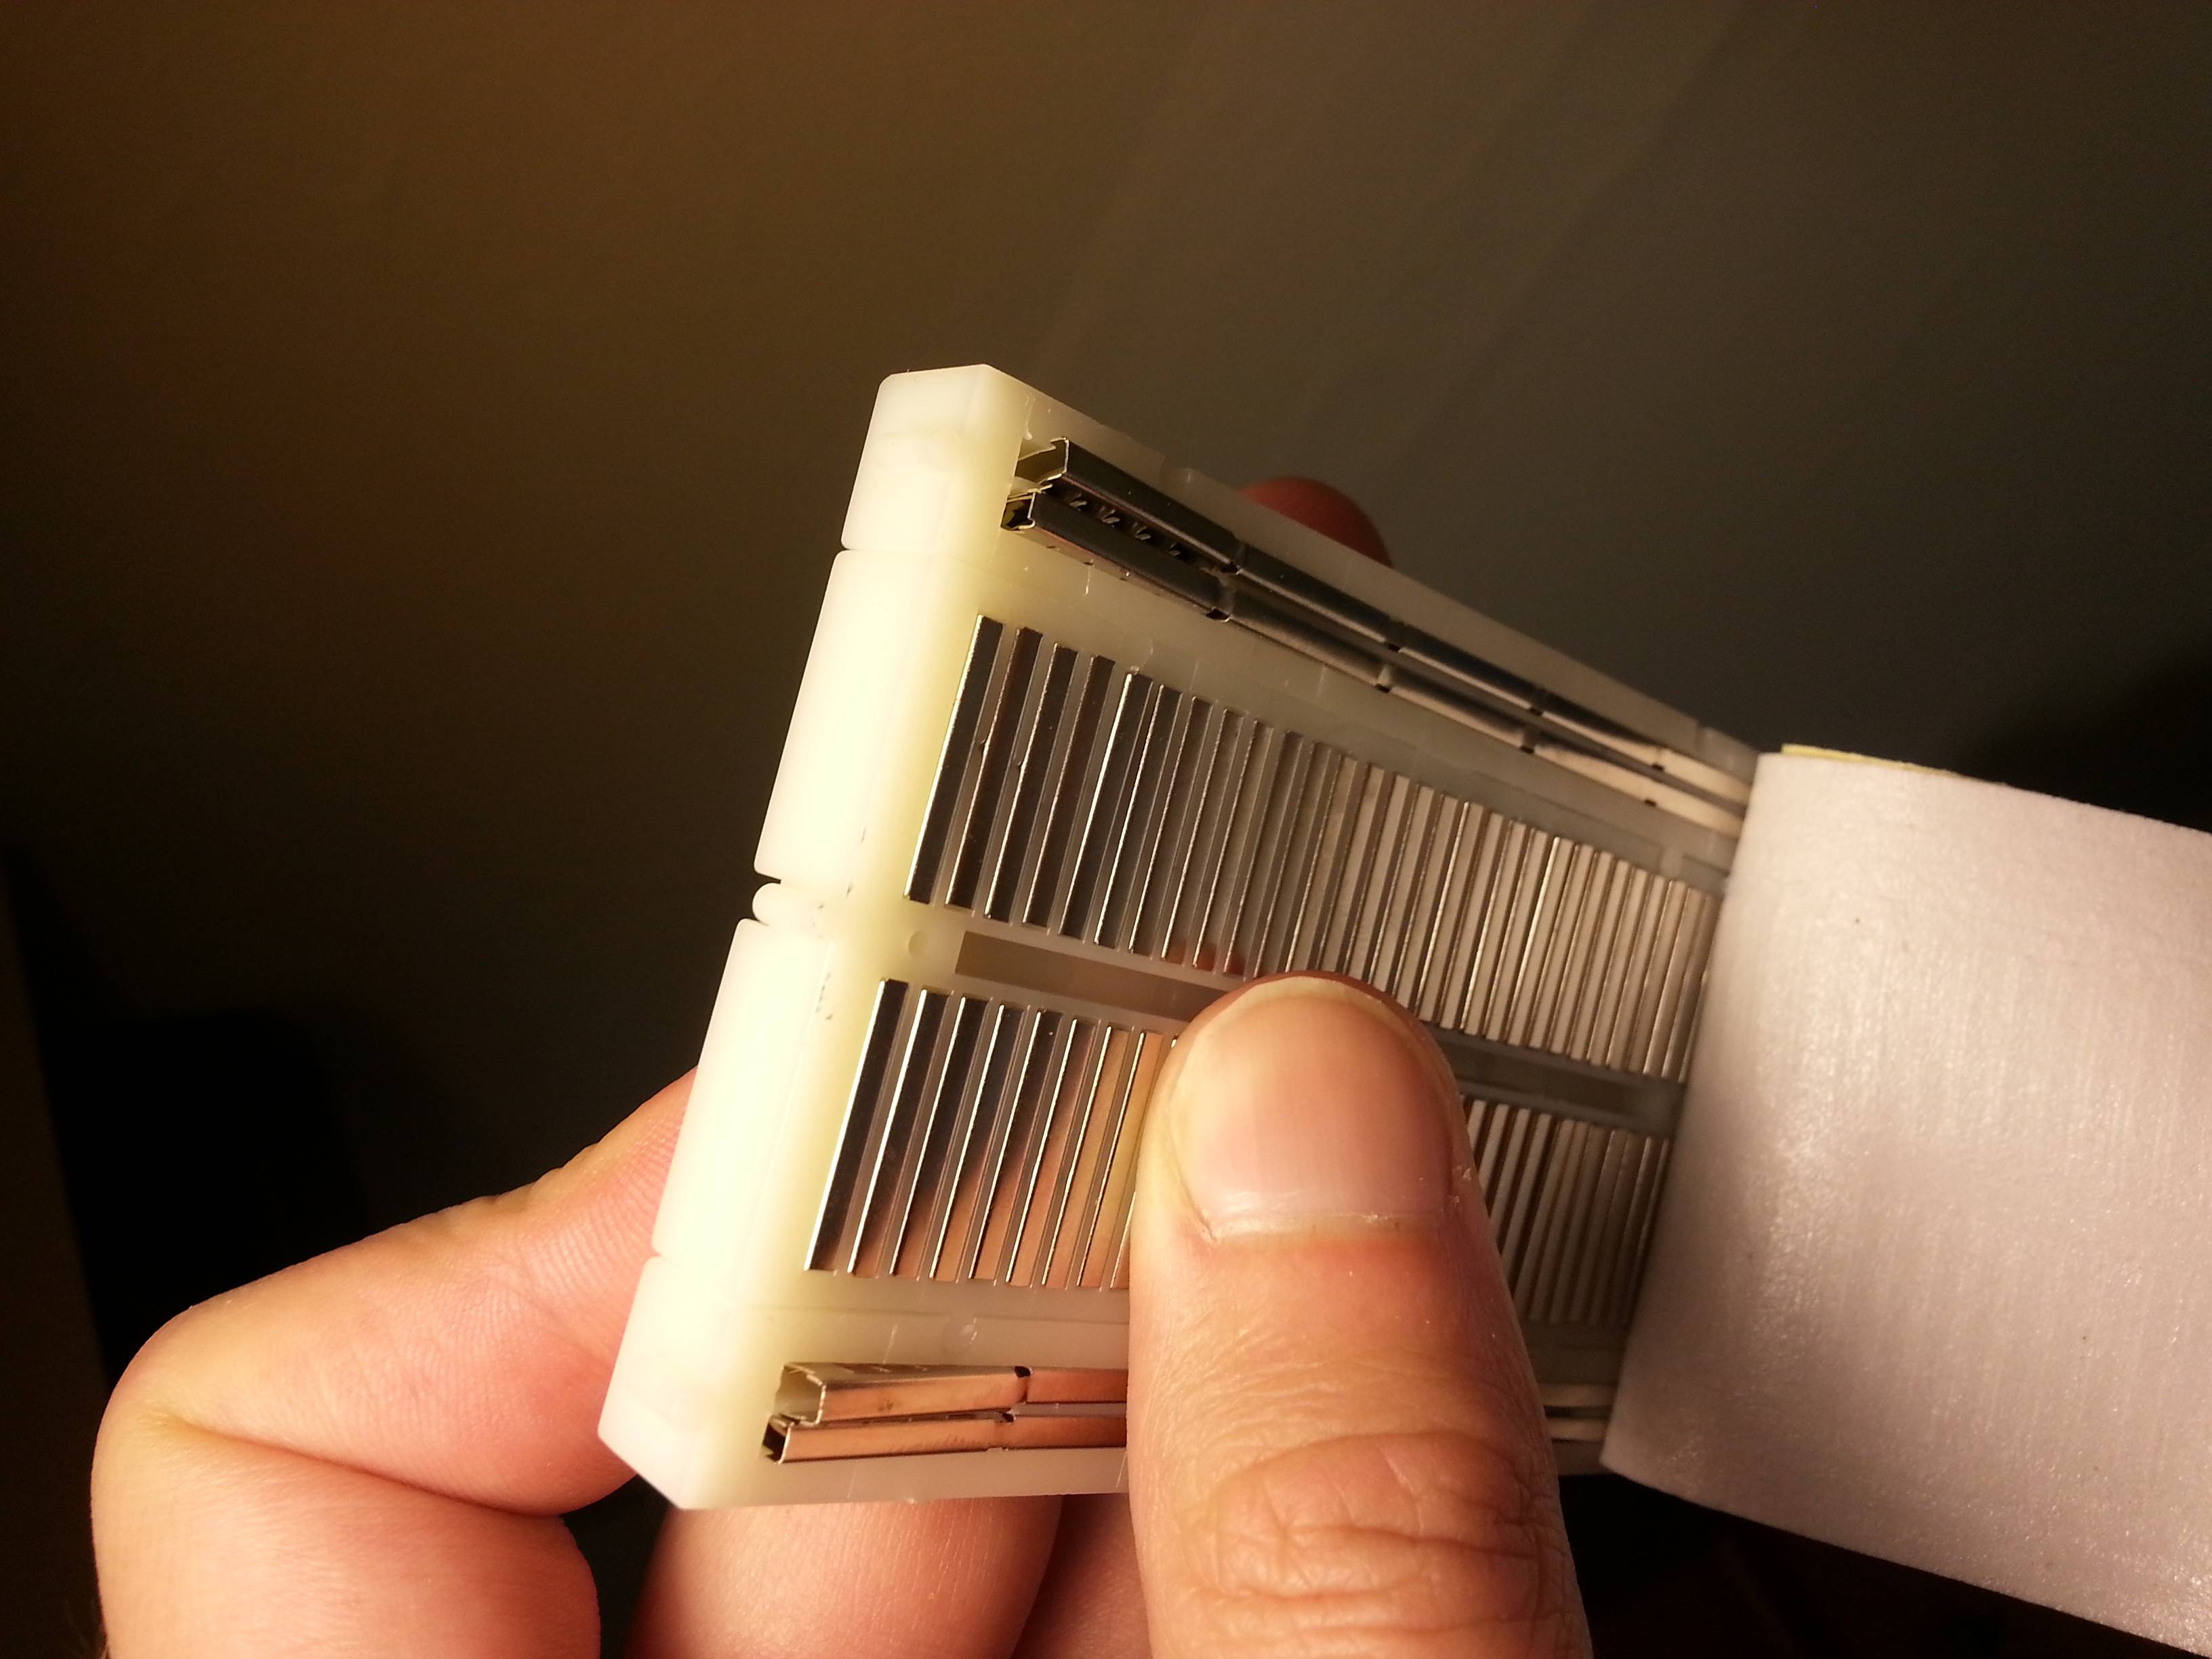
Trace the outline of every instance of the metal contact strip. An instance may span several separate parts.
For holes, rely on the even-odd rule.
[[[1500,1255],[1501,1271],[1510,1291],[1516,1261],[1520,1219],[1520,1198],[1529,1176],[1542,1152],[1541,1115],[1510,1107],[1495,1178],[1496,1190],[1491,1206],[1493,1241]]]
[[[1165,736],[1161,757],[1161,786],[1152,823],[1148,827],[1141,866],[1133,874],[1126,929],[1127,948],[1148,957],[1159,956],[1167,929],[1164,909],[1172,904],[1175,886],[1170,872],[1190,820],[1199,808],[1192,782],[1198,772],[1215,708],[1203,698],[1184,697]]]
[[[1604,786],[1633,794],[1650,805],[1692,823],[1733,838],[1741,835],[1744,815],[1744,805],[1719,800],[1680,781],[1654,777],[1632,766],[1624,769],[1621,763],[1579,739],[1548,736],[1522,740],[1520,746],[1528,753]],[[1621,775],[1624,769],[1642,781],[1641,789],[1624,789]]]
[[[1580,1157],[1572,1176],[1563,1190],[1560,1212],[1555,1230],[1555,1241],[1538,1283],[1534,1317],[1547,1323],[1565,1323],[1563,1310],[1570,1284],[1579,1272],[1597,1187],[1615,1131],[1598,1130],[1585,1134]]]
[[[1134,945],[1140,955],[1164,957],[1173,945],[1176,913],[1207,802],[1203,781],[1211,776],[1229,713],[1216,703],[1193,697],[1171,775],[1172,815],[1164,823],[1153,868],[1148,872]]]
[[[1475,1164],[1478,1183],[1487,1214],[1495,1212],[1497,1169],[1499,1153],[1511,1109],[1490,1100],[1476,1101],[1470,1115],[1469,1133],[1470,1154]]]
[[[1048,1237],[1036,1215],[1040,1192],[1048,1196],[1065,1146],[1069,1078],[1085,1071],[1096,1029],[1095,1022],[1067,1018],[1060,1032],[1039,1098],[1031,1157],[1024,1172],[1019,1200],[1010,1218],[1000,1282],[1025,1285],[1032,1283],[1040,1245]]]
[[[965,763],[989,690],[1005,626],[993,618],[979,617],[953,708],[907,887],[909,898],[926,902],[936,891],[938,876],[966,768]]]
[[[1531,1022],[1540,1031],[1529,1046],[1557,1053],[1562,1040],[1561,1019],[1582,992],[1581,972],[1587,960],[1588,929],[1592,919],[1593,892],[1599,875],[1600,854],[1586,848],[1577,848],[1572,856],[1569,890],[1562,895],[1559,923],[1554,929],[1547,971]]]
[[[1589,1020],[1595,997],[1601,988],[1607,962],[1601,945],[1608,937],[1615,895],[1617,860],[1601,852],[1594,856],[1585,890],[1583,917],[1578,921],[1570,957],[1571,994],[1564,994],[1552,1014],[1553,1039],[1543,1046],[1571,1057],[1585,1059]]]
[[[1498,1000],[1504,958],[1512,937],[1513,923],[1527,864],[1539,832],[1519,822],[1498,819],[1499,831],[1482,905],[1474,915],[1477,937],[1459,1018],[1452,1022],[1455,1029],[1491,1035],[1492,1007]]]
[[[1416,791],[1413,810],[1416,828],[1410,830],[1407,844],[1412,854],[1395,890],[1403,899],[1386,915],[1385,934],[1389,942],[1387,958],[1378,959],[1376,982],[1404,1005],[1413,1006],[1419,1003],[1419,979],[1433,929],[1426,923],[1436,913],[1449,844],[1449,823],[1458,803],[1425,785]]]
[[[1102,792],[1109,786],[1106,774],[1112,757],[1116,721],[1123,717],[1132,696],[1133,674],[1110,664],[1088,730],[1080,733],[1054,811],[1064,817],[1065,832],[1058,854],[1060,866],[1041,924],[1062,934],[1079,925],[1074,916],[1081,860],[1087,839],[1097,832],[1093,822]]]
[[[861,1258],[855,1273],[865,1277],[897,1276],[906,1231],[926,1165],[941,1148],[936,1126],[943,1120],[944,1097],[948,1085],[957,1092],[965,1082],[966,1049],[972,1041],[978,1006],[968,999],[950,998],[949,1018],[940,1018],[922,1086],[910,1100],[902,1095],[900,1103],[902,1128],[895,1180],[881,1204],[872,1201],[863,1229]]]
[[[1527,1224],[1534,1219],[1534,1193],[1542,1176],[1560,1120],[1523,1110],[1515,1147],[1512,1169],[1501,1190],[1502,1206],[1497,1230],[1501,1258],[1507,1264],[1509,1285],[1519,1260]]]
[[[1658,969],[1641,1069],[1655,1070],[1664,1064],[1674,1007],[1691,953],[1694,951],[1697,919],[1694,908],[1686,894],[1677,915],[1665,957],[1654,964]]]
[[[1718,918],[1718,906],[1703,902],[1698,906],[1697,924],[1692,948],[1685,969],[1667,1052],[1660,1068],[1662,1075],[1681,1079],[1686,1072],[1695,1026],[1703,1006],[1702,990],[1708,969],[1712,937]]]
[[[1235,925],[1252,881],[1255,844],[1267,804],[1280,751],[1280,732],[1262,722],[1252,721],[1243,739],[1242,757],[1234,772],[1233,810],[1225,815],[1219,849],[1195,915],[1194,962],[1209,971],[1244,974],[1243,965],[1231,961]]]
[[[1291,609],[1258,596],[1232,580],[1223,584],[1216,608],[1219,617],[1361,682],[1389,690],[1388,670],[1370,647],[1353,641]]]
[[[1523,1108],[1510,1107],[1500,1155],[1493,1208],[1493,1233],[1510,1282],[1510,1255],[1518,1235],[1520,1196],[1543,1150],[1543,1117]]]
[[[1632,1307],[1637,1279],[1652,1216],[1663,1177],[1668,1143],[1656,1140],[1648,1144],[1640,1160],[1637,1184],[1624,1224],[1620,1253],[1616,1261],[1610,1286],[1608,1304],[1613,1320],[1625,1322]]]
[[[1594,981],[1586,1018],[1577,1011],[1574,1050],[1594,1063],[1610,1064],[1611,1036],[1617,1015],[1620,988],[1625,981],[1627,954],[1642,890],[1640,869],[1623,860],[1614,861],[1599,950],[1599,970]]]
[[[878,988],[830,1172],[818,1212],[808,1267],[825,1269],[850,1258],[844,1243],[848,1224],[853,1218],[853,1194],[865,1158],[881,1134],[881,1109],[891,1060],[908,1008],[910,988],[903,981],[885,981]]]
[[[1316,887],[1328,859],[1331,819],[1351,761],[1339,750],[1325,744],[1315,745],[1299,801],[1286,874],[1268,924],[1261,960],[1262,972],[1279,972],[1293,966],[1310,933],[1309,915],[1313,907]]]
[[[1363,764],[1357,793],[1347,801],[1348,813],[1345,827],[1343,859],[1338,868],[1338,884],[1330,896],[1328,926],[1321,938],[1319,959],[1314,965],[1328,971],[1340,971],[1351,949],[1360,903],[1367,890],[1376,834],[1376,820],[1392,775],[1379,768]]]
[[[1200,935],[1200,964],[1219,972],[1243,975],[1249,972],[1249,960],[1237,953],[1237,944],[1244,912],[1261,873],[1260,854],[1273,823],[1286,747],[1297,740],[1256,721],[1245,771],[1238,789],[1238,811],[1231,823],[1218,877]]]
[[[957,852],[944,900],[960,908],[973,908],[985,853],[997,817],[1001,793],[1029,700],[1030,682],[1042,637],[1035,629],[1018,629],[1005,657],[1005,673],[989,709],[968,810],[955,843]]]
[[[1531,1316],[1559,1249],[1563,1222],[1577,1179],[1591,1131],[1589,1125],[1571,1122],[1563,1124],[1553,1133],[1554,1152],[1547,1169],[1530,1236],[1516,1282],[1516,1302],[1524,1316]]]
[[[1387,921],[1402,867],[1416,787],[1403,775],[1393,775],[1382,801],[1367,880],[1359,898],[1344,971],[1366,982],[1375,981],[1380,953],[1388,945]]]
[[[1062,441],[1027,459],[1018,470],[1026,488],[1015,493],[1004,515],[1007,528],[1040,531],[1060,544],[1144,579],[1214,617],[1229,619],[1370,684],[1432,707],[1465,726],[1546,757],[1675,814],[1733,834],[1747,797],[1747,779],[1592,711],[1398,619],[1260,550],[1079,447]]]
[[[1015,1092],[1009,1113],[1006,1148],[996,1166],[981,1237],[977,1240],[972,1278],[1009,1283],[1021,1228],[1026,1218],[1049,1103],[1057,1089],[1057,1066],[1064,1061],[1072,1022],[1065,1015],[1048,1011],[1038,1013],[1014,1077]]]
[[[1528,1142],[1535,1139],[1536,1115],[1525,1107],[1502,1103],[1498,1108],[1498,1139],[1491,1176],[1491,1190],[1485,1200],[1491,1208],[1491,1229],[1500,1249],[1505,1249],[1506,1221],[1510,1221],[1514,1194],[1520,1184],[1520,1172],[1532,1153]]]
[[[1607,1202],[1616,1180],[1627,1136],[1614,1131],[1600,1138],[1589,1164],[1572,1231],[1552,1294],[1553,1319],[1560,1323],[1579,1323],[1579,1303],[1598,1253],[1598,1243],[1607,1218]]]
[[[1322,768],[1328,753],[1326,746],[1294,733],[1285,742],[1296,749],[1277,781],[1282,803],[1279,830],[1273,842],[1263,847],[1256,863],[1264,888],[1258,888],[1248,902],[1239,937],[1239,947],[1255,977],[1277,972],[1304,873],[1310,870]]]
[[[1042,782],[1039,775],[1045,757],[1036,753],[1041,743],[1048,750],[1052,736],[1047,718],[1051,693],[1051,666],[1059,649],[1040,639],[1031,655],[997,777],[993,781],[988,817],[977,826],[982,833],[974,841],[975,876],[969,903],[980,914],[991,914],[994,897],[1010,859],[1018,867],[1024,848],[1015,838],[1025,776],[1032,791]]]
[[[1359,893],[1343,970],[1364,981],[1373,981],[1379,953],[1386,944],[1385,921],[1403,860],[1412,804],[1417,786],[1403,775],[1390,774],[1380,799],[1365,884]]]
[[[1527,1000],[1522,990],[1531,957],[1536,956],[1545,939],[1544,928],[1548,920],[1547,901],[1553,893],[1555,868],[1560,842],[1556,836],[1542,836],[1543,855],[1528,890],[1528,907],[1513,937],[1518,946],[1511,952],[1514,964],[1510,981],[1501,979],[1498,988],[1502,993],[1493,1028],[1487,1022],[1485,1034],[1516,1042]]]
[[[1585,1325],[1595,1318],[1595,1300],[1615,1249],[1620,1249],[1621,1202],[1642,1138],[1634,1134],[1616,1134],[1606,1142],[1606,1158],[1590,1200],[1590,1212],[1573,1285],[1566,1291],[1566,1323]]]
[[[1559,1189],[1574,1146],[1577,1126],[1565,1123],[1552,1127],[1526,1189],[1523,1215],[1509,1283],[1516,1311],[1523,1319],[1531,1319],[1532,1283],[1540,1267],[1556,1218]]]
[[[1099,1270],[1094,1279],[1091,1261],[1087,1257],[1082,1282],[1100,1284],[1110,1288],[1127,1289],[1129,1244],[1139,1162],[1136,1153],[1160,1073],[1172,1042],[1156,1033],[1142,1033],[1130,1094],[1131,1105],[1118,1129],[1109,1162],[1114,1175],[1101,1207],[1100,1227],[1092,1250],[1097,1255],[1097,1241],[1111,1241],[1099,1259]]]
[[[1641,1276],[1648,1261],[1650,1241],[1659,1208],[1658,1198],[1664,1187],[1665,1171],[1671,1160],[1672,1141],[1661,1141],[1658,1146],[1653,1180],[1632,1255],[1624,1288],[1624,1307],[1632,1309],[1640,1287]]]
[[[1055,1236],[1048,1267],[1047,1283],[1061,1288],[1079,1284],[1110,1172],[1111,1146],[1127,1109],[1142,1035],[1127,1028],[1108,1027],[1104,1055],[1087,1109],[1082,1138],[1077,1147],[1065,1210]]]
[[[1556,1206],[1557,1192],[1580,1127],[1569,1122],[1553,1126],[1527,1200],[1527,1225],[1512,1258],[1514,1268],[1508,1280],[1516,1310],[1526,1319],[1534,1277],[1540,1263]]]
[[[1632,1042],[1635,1009],[1641,990],[1644,962],[1650,953],[1656,936],[1658,915],[1668,885],[1663,879],[1639,868],[1635,872],[1637,898],[1626,945],[1620,952],[1618,981],[1601,1053],[1606,1065],[1625,1068],[1628,1045]]]
[[[1123,684],[1106,739],[1104,757],[1090,796],[1060,932],[1077,938],[1086,934],[1100,874],[1127,804],[1125,787],[1144,708],[1155,686],[1148,677],[1132,672]]]
[[[969,738],[958,753],[957,781],[941,854],[929,898],[939,902],[950,902],[959,859],[975,834],[974,824],[991,730],[1007,697],[1017,629],[1004,630],[988,669],[981,704]]]
[[[1573,943],[1586,898],[1589,849],[1577,844],[1566,848],[1563,867],[1559,872],[1558,889],[1534,959],[1536,970],[1516,1027],[1515,1042],[1540,1049],[1549,1049],[1557,1010],[1568,994]]]
[[[996,1276],[984,1270],[984,1260],[1010,1158],[1018,1165],[1026,1152],[1027,1131],[1034,1120],[1034,1093],[1028,1087],[1036,1068],[1049,1053],[1057,1016],[1031,1009],[1018,1010],[1011,1047],[994,1098],[989,1135],[975,1175],[975,1202],[952,1276],[963,1280]]]
[[[956,1280],[970,1277],[988,1212],[989,1198],[1008,1130],[1018,1055],[1034,1022],[1033,1012],[1004,1005],[994,1005],[991,1029],[978,1074],[975,1105],[960,1140],[943,1226],[939,1230],[925,1276],[934,1279]]]
[[[1365,764],[1340,751],[1332,750],[1316,810],[1312,857],[1300,884],[1297,902],[1290,915],[1281,969],[1304,971],[1320,966],[1335,890],[1350,854],[1350,836],[1366,772]]]
[[[1019,848],[1015,877],[1001,904],[995,900],[988,913],[996,920],[1030,921],[1041,902],[1048,905],[1058,878],[1058,858],[1064,850],[1056,847],[1053,831],[1065,822],[1065,796],[1070,768],[1082,765],[1079,751],[1085,703],[1103,683],[1100,660],[1089,653],[1070,652],[1071,665],[1036,775],[1035,799],[1020,838],[1010,843]],[[1030,776],[1025,770],[1022,789],[1027,790]]]
[[[1592,1197],[1590,1215],[1579,1267],[1565,1303],[1564,1322],[1583,1324],[1599,1323],[1604,1285],[1619,1247],[1632,1182],[1647,1137],[1618,1133],[1608,1141],[1606,1158]]]
[[[1249,758],[1255,721],[1237,711],[1223,709],[1220,715],[1220,732],[1200,798],[1200,809],[1178,884],[1162,956],[1172,962],[1194,963],[1224,854],[1229,831],[1238,805],[1238,787]]]
[[[1560,1220],[1577,1169],[1585,1137],[1583,1124],[1563,1124],[1554,1132],[1553,1150],[1540,1185],[1528,1240],[1522,1250],[1513,1285],[1516,1307],[1523,1318],[1535,1319],[1539,1290],[1548,1262],[1555,1256]]]
[[[1030,926],[1055,926],[1064,909],[1066,889],[1072,884],[1073,866],[1069,851],[1082,818],[1082,805],[1096,766],[1103,763],[1103,752],[1097,742],[1097,728],[1109,687],[1118,672],[1115,665],[1104,658],[1092,657],[1085,668],[1062,759],[1057,766],[1048,792],[1047,821],[1041,835],[1037,873],[1023,911],[1023,921]]]
[[[902,1056],[897,1080],[890,1102],[884,1132],[868,1160],[855,1240],[848,1271],[863,1276],[874,1274],[882,1247],[883,1218],[888,1212],[885,1201],[895,1190],[911,1139],[914,1119],[941,1054],[944,1019],[951,999],[941,992],[921,992]]]
[[[1252,857],[1252,877],[1227,936],[1230,957],[1240,971],[1257,975],[1267,971],[1262,962],[1267,939],[1287,871],[1286,848],[1293,837],[1315,750],[1310,741],[1297,733],[1285,734],[1279,746],[1264,814]]]
[[[1327,926],[1334,891],[1349,854],[1349,835],[1367,770],[1364,763],[1341,751],[1333,751],[1316,823],[1314,857],[1301,889],[1281,967],[1302,971],[1316,967],[1326,945]]]
[[[1646,1058],[1646,1067],[1663,1075],[1671,1056],[1673,1036],[1685,992],[1691,981],[1693,960],[1698,955],[1703,921],[1702,908],[1686,895],[1680,925],[1670,953],[1652,1028],[1652,1043]]]
[[[908,1232],[918,1249],[916,1277],[939,1278],[948,1239],[958,1230],[963,1237],[976,1204],[972,1169],[979,1130],[988,1139],[1003,1086],[1007,1043],[1018,1016],[1003,1005],[981,1003],[980,1018],[988,1024],[988,1035],[982,1041],[981,1059],[966,1065],[955,1113],[948,1126],[944,1151],[935,1177],[927,1182],[931,1199],[918,1231],[909,1219]],[[906,1250],[901,1250],[899,1272],[905,1273]]]
[[[1577,1049],[1595,1064],[1612,1066],[1624,992],[1647,888],[1644,870],[1625,860],[1617,860],[1600,951],[1601,963],[1586,1020],[1578,1020]]]
[[[1479,826],[1479,808],[1466,801],[1440,795],[1430,863],[1424,873],[1423,897],[1414,914],[1427,920],[1419,932],[1418,952],[1410,946],[1401,967],[1398,999],[1419,1018],[1432,1022],[1438,1018],[1437,1003],[1443,969],[1448,963],[1458,913],[1464,902],[1468,829],[1471,822]]]
[[[1126,763],[1118,763],[1113,777],[1118,793],[1109,818],[1109,827],[1099,869],[1101,877],[1081,914],[1070,912],[1068,933],[1075,936],[1107,943],[1114,930],[1115,885],[1121,869],[1131,854],[1133,839],[1140,841],[1146,829],[1142,815],[1141,775],[1150,741],[1164,714],[1172,722],[1171,701],[1180,695],[1153,682],[1148,684],[1130,737]]]
[[[1629,1023],[1627,1062],[1631,1069],[1645,1071],[1651,1062],[1657,1016],[1669,960],[1677,945],[1684,913],[1685,890],[1670,885],[1661,893],[1648,951],[1640,956],[1634,1012]]]
[[[1597,939],[1612,883],[1613,859],[1601,851],[1592,851],[1584,861],[1575,921],[1568,939],[1560,982],[1555,1000],[1546,1015],[1545,1038],[1538,1046],[1550,1051],[1580,1057],[1575,1046],[1577,1032],[1590,993],[1590,976],[1602,969],[1596,954]]]
[[[1097,1021],[1083,1020],[1078,1023],[1082,1061],[1062,1071],[1060,1096],[1056,1103],[1017,1261],[1016,1282],[1026,1285],[1045,1285],[1101,1077],[1107,1060],[1111,1029]]]
[[[1033,832],[1056,750],[1060,748],[1066,695],[1078,654],[1069,647],[1054,646],[1049,656],[1024,743],[1003,831],[996,834],[985,866],[992,872],[984,887],[983,913],[1000,921],[1012,920],[1021,888],[1032,881],[1042,844]]]
[[[1172,688],[1163,687],[1147,713],[1127,820],[1135,831],[1123,838],[1092,937],[1094,941],[1120,950],[1132,949],[1140,915],[1146,878],[1153,865],[1167,818],[1175,803],[1166,777],[1188,716],[1188,700]]]
[[[1455,1030],[1469,1030],[1470,1008],[1481,965],[1480,951],[1503,858],[1508,825],[1496,812],[1469,804],[1474,830],[1453,880],[1458,896],[1447,933],[1448,948],[1431,1000],[1433,1023]]]
[[[1607,1323],[1611,1290],[1638,1185],[1640,1182],[1651,1139],[1646,1137],[1626,1137],[1620,1142],[1612,1182],[1602,1198],[1602,1224],[1593,1246],[1583,1282],[1577,1287],[1572,1314],[1577,1323]]]

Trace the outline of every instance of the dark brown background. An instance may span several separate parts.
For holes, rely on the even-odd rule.
[[[986,359],[1223,477],[1316,472],[1360,496],[1414,574],[1753,741],[1804,740],[1984,770],[2181,819],[2203,811],[2212,746],[2210,15],[2197,5],[1424,5],[91,7],[15,5],[0,46],[0,822],[54,1121],[109,1363],[184,1301],[374,1224],[530,1176],[690,1063],[731,927],[874,382],[891,369]],[[1608,1653],[1725,1647],[1747,1653],[2104,1651],[2094,1638],[1612,1486],[1575,1500]],[[637,1523],[595,1520],[619,1556]]]

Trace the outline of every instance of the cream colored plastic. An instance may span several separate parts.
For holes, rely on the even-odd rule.
[[[1086,421],[994,370],[978,368],[895,376],[881,390],[787,743],[757,858],[768,885],[733,945],[601,1428],[606,1442],[680,1506],[1110,1490],[1124,1480],[1119,1449],[1031,1450],[779,1464],[763,1453],[763,1432],[785,1363],[811,1361],[1121,1367],[1126,1362],[1126,1292],[860,1278],[807,1269],[806,1258],[876,990],[887,977],[975,994],[1008,994],[955,968],[968,934],[1021,932],[905,898],[908,870],[978,615],[994,617],[1153,674],[1166,682],[1716,890],[1733,843],[1339,675],[1102,568],[1000,528],[1016,460],[1048,441],[1069,437],[1315,574],[1684,750],[1741,770],[1747,757],[1726,739]],[[1170,1032],[1176,1024],[1060,999],[1056,1006]],[[1214,991],[1234,980],[1156,963],[1152,970]],[[1121,961],[1098,947],[1054,939],[1053,950]]]

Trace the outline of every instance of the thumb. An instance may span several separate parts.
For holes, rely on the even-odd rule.
[[[1413,1019],[1365,987],[1334,978],[1299,976],[1259,981],[1218,1002],[1185,1032],[1160,1083],[1155,1132],[1146,1137],[1132,1275],[1132,1496],[1152,1643],[1161,1657],[1294,1654],[1571,1656],[1589,1651],[1532,1376],[1468,1169],[1461,1103],[1440,1054]]]

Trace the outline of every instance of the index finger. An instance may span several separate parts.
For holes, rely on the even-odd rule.
[[[687,1079],[647,1104],[595,1147],[531,1187],[414,1222],[215,1299],[173,1321],[129,1368],[104,1420],[93,1480],[94,1534],[111,1651],[116,1659],[269,1653],[447,1656],[597,1654],[597,1599],[582,1559],[557,1516],[618,1486],[629,1472],[598,1440],[596,1421],[689,1088]],[[852,1566],[847,1596],[928,1613],[930,1580],[950,1562],[976,1556],[977,1577],[1025,1603],[1032,1589],[988,1514],[946,1515],[929,1553],[878,1549],[882,1517],[848,1512],[852,1548],[822,1542]],[[796,1634],[817,1611],[792,1576],[728,1561],[750,1615]]]

